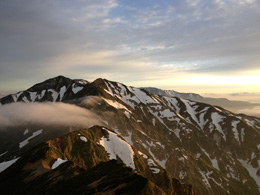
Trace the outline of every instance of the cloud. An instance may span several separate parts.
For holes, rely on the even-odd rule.
[[[86,0],[82,1],[56,0],[37,1],[19,0],[2,0],[0,4],[0,90],[17,87],[16,83],[20,84],[19,91],[24,87],[29,88],[20,79],[30,79],[32,83],[61,74],[76,78],[94,79],[94,77],[100,77],[109,76],[109,79],[127,82],[133,80],[133,75],[143,81],[155,79],[159,80],[166,79],[165,75],[170,79],[178,72],[183,75],[191,73],[219,74],[223,75],[229,73],[238,74],[249,69],[253,70],[259,67],[260,60],[259,55],[260,48],[259,43],[260,26],[257,19],[260,15],[260,2],[251,0],[227,1],[219,0],[209,1],[195,0],[157,1],[132,1],[100,0],[94,1]],[[166,64],[171,64],[172,70],[165,70]],[[192,64],[199,64],[195,67],[189,68]]]
[[[100,125],[101,123],[96,115],[92,112],[84,108],[79,107],[74,105],[62,103],[55,103],[50,102],[46,103],[16,103],[8,104],[0,106],[0,126],[12,126],[21,125],[27,123],[39,124],[46,125],[58,125],[71,126],[88,127],[92,125]]]
[[[102,99],[101,97],[97,96],[87,96],[84,98],[83,99],[80,104],[81,106],[85,106],[85,107],[87,106],[94,107],[101,103]]]
[[[255,96],[260,97],[260,93],[245,92],[239,92],[235,93],[231,93],[228,95],[233,96],[252,96],[250,97]]]
[[[260,117],[260,106],[258,106],[253,108],[247,109],[241,109],[236,111],[237,113],[241,113],[249,115],[254,116]]]

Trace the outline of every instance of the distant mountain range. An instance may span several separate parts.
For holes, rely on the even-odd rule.
[[[199,101],[202,97],[196,94],[185,94],[189,97],[173,96],[172,92],[149,88],[144,90],[104,79],[98,79],[92,82],[81,80],[73,80],[62,76],[58,76],[35,85],[27,90],[6,96],[0,99],[1,107],[4,113],[11,109],[20,113],[27,112],[38,113],[38,105],[51,107],[57,104],[67,106],[71,109],[75,107],[92,114],[87,115],[84,119],[87,123],[95,126],[89,127],[80,124],[70,123],[67,118],[63,123],[56,124],[47,122],[54,116],[45,108],[39,110],[44,114],[40,117],[47,117],[46,124],[33,120],[34,116],[30,114],[31,119],[23,123],[12,123],[2,117],[0,121],[5,121],[0,126],[0,177],[1,192],[8,194],[58,194],[62,193],[73,194],[236,194],[260,194],[260,118],[241,114],[235,114],[223,108]],[[64,107],[56,107],[65,113]],[[13,120],[18,121],[21,117],[17,117]],[[98,122],[94,121],[95,116]]]
[[[141,88],[153,94],[162,96],[173,97],[178,97],[184,99],[188,99],[193,101],[200,102],[204,103],[218,106],[223,107],[234,112],[238,112],[243,109],[249,109],[257,107],[260,107],[260,104],[256,103],[253,103],[245,101],[239,101],[229,100],[225,98],[216,98],[204,97],[198,94],[194,93],[182,93],[172,90],[164,90],[152,87],[144,87],[146,88]],[[260,115],[258,114],[256,115],[260,117]]]

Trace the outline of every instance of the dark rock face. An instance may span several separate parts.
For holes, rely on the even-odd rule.
[[[57,77],[36,85],[26,91],[5,97],[0,100],[2,104],[18,101],[39,102],[49,101],[70,103],[89,110],[97,115],[103,125],[112,130],[126,140],[134,149],[137,160],[136,168],[141,175],[148,180],[147,186],[156,188],[158,193],[162,191],[168,194],[175,193],[180,194],[184,191],[190,194],[195,193],[193,189],[200,194],[259,194],[260,180],[260,119],[256,117],[235,114],[223,108],[180,98],[154,95],[146,91],[103,79],[98,79],[91,83],[80,80],[72,80],[62,77]],[[0,131],[3,142],[0,148],[0,162],[9,160],[25,153],[38,143],[54,138],[54,131],[56,138],[70,131],[70,127],[56,127],[63,131],[56,131],[54,126],[52,131],[47,130],[51,127],[32,127],[33,123],[28,126],[30,133],[42,128],[42,134],[30,140],[28,145],[20,149],[18,144],[32,134],[23,135],[25,127],[20,130]],[[94,100],[94,104],[88,104],[82,99]],[[102,158],[101,162],[107,162],[108,159]],[[99,139],[105,135],[93,136]],[[94,150],[86,155],[95,154]],[[7,141],[14,137],[16,141]],[[159,177],[157,173],[164,175]],[[187,184],[192,184],[192,188]]]
[[[46,142],[38,146],[22,156],[15,164],[0,174],[0,178],[1,194],[81,194],[172,194],[197,194],[190,186],[183,185],[176,179],[172,179],[168,176],[167,172],[157,165],[159,172],[153,173],[149,164],[143,156],[137,153],[134,154],[134,168],[127,167],[124,163],[126,159],[121,157],[119,152],[115,159],[111,159],[109,152],[117,152],[118,149],[104,146],[102,146],[101,140],[106,137],[109,138],[109,134],[118,137],[114,140],[110,139],[111,144],[119,144],[130,147],[128,143],[114,133],[99,126],[96,126],[90,129],[72,132],[61,137]],[[133,155],[125,150],[124,157],[128,155]]]

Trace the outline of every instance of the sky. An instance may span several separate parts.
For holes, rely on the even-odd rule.
[[[100,77],[137,87],[156,87],[164,89],[172,89],[182,92],[191,92],[210,95],[227,94],[231,97],[249,97],[260,102],[260,0],[254,0],[127,0],[0,0],[0,93],[4,94],[13,91],[25,90],[34,84],[59,75],[63,75],[73,79],[83,79],[92,81]]]

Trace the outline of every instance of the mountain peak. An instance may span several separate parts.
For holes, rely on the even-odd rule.
[[[16,94],[9,95],[1,99],[1,104],[6,104],[16,102],[32,102],[39,101],[37,102],[48,101],[56,102],[61,101],[65,101],[77,98],[80,93],[80,91],[84,89],[87,84],[89,84],[89,82],[85,80],[81,79],[75,79],[73,80],[64,76],[60,75],[59,76],[51,78],[39,83],[34,85],[28,89],[24,91],[21,91]]]
[[[90,83],[82,80],[73,80],[62,77],[56,77],[33,87],[31,91],[24,91],[9,96],[10,103],[19,101],[28,102],[45,102],[49,101],[69,103],[80,107],[81,113],[67,114],[74,120],[81,118],[90,125],[102,125],[114,131],[114,133],[107,133],[98,135],[93,130],[91,136],[86,132],[79,132],[83,137],[78,136],[77,133],[72,133],[64,144],[68,146],[70,150],[77,150],[81,148],[77,144],[72,147],[70,142],[76,137],[82,145],[87,140],[92,140],[93,136],[99,138],[92,143],[103,145],[107,152],[115,159],[121,158],[121,162],[129,162],[130,167],[150,175],[155,179],[159,179],[156,174],[160,174],[165,170],[183,183],[191,183],[200,194],[248,194],[259,194],[260,180],[260,133],[260,118],[235,114],[220,107],[188,99],[169,96],[155,95],[144,90],[119,83],[100,78]],[[64,123],[65,119],[52,113],[44,112],[45,115],[64,120],[60,126],[53,126],[34,124],[33,120],[23,126],[8,127],[0,132],[0,161],[15,160],[24,151],[34,146],[35,142],[52,137],[55,131],[60,136],[74,128],[73,124]],[[119,137],[128,143],[119,148],[125,147],[130,155],[130,145],[133,149],[135,158],[126,157],[117,150]],[[145,159],[149,167],[141,166],[129,160],[137,158],[139,163],[143,164],[139,159]],[[47,166],[52,167],[54,162],[60,163],[69,160],[59,156],[61,160],[54,158]],[[85,111],[94,115],[96,120],[92,122],[89,114],[85,115]],[[34,114],[35,110],[28,107],[28,112]],[[15,113],[7,119],[15,118]],[[15,105],[11,108],[16,112]],[[88,127],[83,122],[83,128]],[[72,105],[63,104],[64,107]],[[38,127],[37,132],[34,126]],[[83,152],[88,153],[84,148]],[[5,103],[2,98],[1,103]],[[101,150],[99,145],[97,149]]]
[[[28,91],[35,91],[45,89],[56,89],[60,87],[62,86],[60,85],[64,85],[69,84],[73,82],[74,81],[69,78],[65,77],[61,75],[60,76],[54,77],[46,80],[33,86],[28,89]]]

